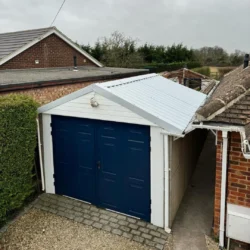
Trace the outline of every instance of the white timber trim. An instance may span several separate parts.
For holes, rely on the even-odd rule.
[[[77,98],[84,95],[89,93],[93,91],[92,89],[92,85],[90,85],[86,87],[72,93],[68,95],[62,97],[56,100],[42,106],[38,108],[37,112],[40,114],[48,111],[54,108]]]
[[[80,48],[72,41],[68,38],[62,33],[54,27],[47,32],[41,36],[26,44],[12,53],[6,56],[0,60],[0,65],[1,65],[18,55],[37,43],[49,36],[49,35],[54,34],[61,38],[61,39],[72,47],[87,58],[92,62],[98,66],[101,67],[103,67],[104,66],[89,54],[85,51]]]
[[[43,114],[42,116],[43,128],[43,140],[44,156],[44,160],[45,180],[45,189],[46,193],[50,193],[55,194],[54,177],[54,170],[53,151],[53,145],[51,131],[51,115],[47,114]]]
[[[151,223],[159,227],[164,227],[164,202],[163,204],[164,196],[164,182],[163,178],[164,168],[164,163],[163,140],[163,136],[160,128],[151,126],[150,129],[151,142],[150,144],[151,148],[150,163],[150,173],[151,179],[150,177],[151,193]]]
[[[163,145],[164,151],[164,227],[165,231],[169,233],[171,232],[170,225],[170,174],[169,153],[169,135],[164,134],[164,141]]]

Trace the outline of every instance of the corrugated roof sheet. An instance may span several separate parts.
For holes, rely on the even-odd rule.
[[[204,102],[206,98],[206,95],[197,91],[171,81],[157,74],[149,74],[147,75],[132,77],[103,83],[99,83],[88,86],[88,87],[57,100],[38,109],[38,112],[45,112],[55,107],[86,94],[90,91],[94,91],[115,102],[131,110],[146,119],[173,134],[179,134],[184,133],[188,126],[192,121],[197,110]]]
[[[160,120],[167,124],[165,128],[170,126],[176,128],[180,132],[184,132],[194,116],[196,111],[204,101],[206,97],[206,95],[171,81],[157,74],[152,74],[145,76],[140,76],[98,84],[95,85],[135,106],[136,107],[154,116],[156,119],[155,123]],[[157,124],[161,126],[163,124]]]
[[[9,55],[14,52],[18,49],[38,38],[46,33],[50,30],[54,28],[55,27],[50,27],[52,28],[46,28],[30,30],[16,32],[4,33],[0,34],[0,59],[4,58],[5,56]]]

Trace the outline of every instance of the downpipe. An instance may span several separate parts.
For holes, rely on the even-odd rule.
[[[225,248],[224,247],[225,228],[225,215],[226,197],[226,192],[227,174],[227,158],[228,140],[228,133],[227,131],[223,131],[222,133],[223,143],[222,162],[222,169],[221,188],[221,195],[220,214],[220,227],[219,244],[221,249]]]
[[[226,199],[226,195],[227,175],[227,160],[228,154],[227,156],[228,140],[228,132],[236,132],[240,133],[241,139],[241,150],[243,155],[246,159],[250,159],[250,147],[249,142],[246,138],[245,131],[242,127],[230,126],[222,127],[224,126],[203,125],[203,123],[202,123],[198,125],[193,125],[194,128],[198,128],[211,130],[222,131],[223,144],[222,163],[222,169],[221,190],[221,194],[220,215],[220,226],[219,241],[219,245],[220,249],[224,249],[225,233],[225,219]]]

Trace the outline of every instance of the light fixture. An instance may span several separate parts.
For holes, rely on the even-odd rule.
[[[90,103],[92,107],[98,107],[99,105],[100,104],[96,101],[95,97],[93,97],[90,99]]]

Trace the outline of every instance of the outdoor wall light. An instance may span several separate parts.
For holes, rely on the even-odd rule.
[[[99,105],[100,104],[96,101],[95,97],[94,97],[90,99],[90,103],[92,107],[98,107]]]

